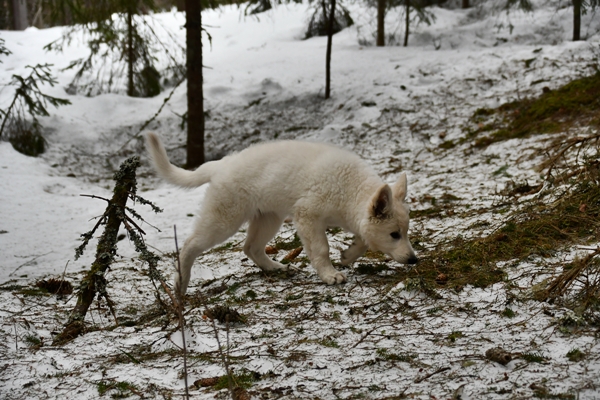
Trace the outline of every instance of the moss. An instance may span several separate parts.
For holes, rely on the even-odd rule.
[[[380,273],[389,269],[387,265],[382,263],[374,264],[359,263],[357,268],[356,270],[359,274],[370,275],[376,275]]]
[[[585,354],[578,349],[576,348],[575,348],[566,353],[566,357],[572,362],[576,362],[580,361],[585,358]]]
[[[505,279],[505,273],[496,266],[498,262],[516,259],[523,260],[535,255],[544,257],[551,256],[569,243],[586,243],[600,236],[600,188],[592,178],[573,185],[570,191],[550,206],[542,199],[532,202],[525,207],[509,216],[504,224],[488,236],[466,239],[459,236],[429,251],[421,250],[419,263],[409,270],[396,269],[394,275],[386,276],[395,281],[420,282],[420,287],[438,287],[435,283],[438,276],[442,273],[448,277],[445,287],[459,290],[467,284],[482,288]],[[438,215],[433,212],[426,215],[432,217]],[[582,204],[586,206],[585,211],[581,211]]]
[[[451,140],[446,140],[439,144],[438,147],[444,149],[450,149],[455,147],[457,143]]]
[[[507,307],[501,314],[505,317],[508,318],[514,318],[515,316],[515,312],[511,309]]]
[[[418,358],[418,354],[408,353],[402,353],[398,354],[389,352],[386,348],[379,348],[376,352],[377,356],[382,359],[388,361],[397,362],[397,361],[401,362],[405,362],[409,363]]]
[[[525,353],[521,354],[521,358],[530,363],[543,363],[547,361],[547,358],[538,353],[534,353],[533,352],[529,353]]]
[[[453,331],[449,336],[448,334],[448,339],[449,341],[454,343],[458,338],[462,338],[464,336],[462,332],[458,331]]]
[[[318,343],[326,347],[334,348],[338,348],[340,347],[336,340],[335,340],[332,338],[328,337],[323,339]]]
[[[527,98],[504,104],[495,109],[477,109],[470,119],[479,125],[475,132],[471,132],[466,136],[475,137],[482,133],[492,131],[491,135],[484,137],[477,137],[474,143],[474,147],[485,147],[495,142],[516,138],[523,138],[535,134],[555,133],[565,131],[572,127],[586,124],[594,126],[600,125],[600,72],[590,76],[576,79],[555,90],[545,90],[543,94],[535,98]]]
[[[26,287],[14,292],[25,296],[49,296],[48,290],[44,288],[36,287]]]
[[[431,217],[442,217],[443,215],[444,208],[440,207],[435,207],[434,205],[434,207],[418,210],[412,210],[411,209],[410,214],[412,218]]]
[[[297,248],[302,246],[302,242],[296,232],[293,237],[286,241],[284,240],[276,240],[276,242],[274,247],[279,250],[293,250]]]
[[[260,375],[254,372],[250,371],[243,371],[239,373],[232,374],[231,379],[234,387],[238,387],[246,389],[251,387],[254,382],[260,379]],[[214,390],[219,390],[224,389],[229,387],[229,378],[226,374],[225,376],[220,377],[218,381],[214,386]]]
[[[127,398],[135,394],[139,391],[137,387],[130,383],[123,381],[124,382],[116,381],[99,381],[97,384],[98,395],[102,396],[111,391],[111,397],[115,399],[120,398]]]

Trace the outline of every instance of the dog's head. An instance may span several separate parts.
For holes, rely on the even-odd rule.
[[[408,239],[409,219],[409,211],[404,201],[407,193],[407,179],[404,172],[392,187],[386,184],[380,187],[372,198],[368,205],[368,216],[363,226],[363,239],[372,251],[380,251],[390,256],[396,261],[407,264],[415,264],[418,260]]]

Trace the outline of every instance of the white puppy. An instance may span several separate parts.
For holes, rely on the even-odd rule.
[[[329,257],[329,246],[326,235],[326,227],[340,227],[356,235],[353,244],[342,253],[342,264],[347,265],[359,258],[368,248],[385,253],[398,262],[412,264],[418,262],[408,238],[409,216],[404,201],[407,190],[407,181],[404,172],[392,187],[385,184],[369,166],[355,154],[330,145],[296,141],[277,141],[256,145],[217,161],[207,162],[194,171],[187,171],[172,165],[157,134],[148,133],[147,143],[155,168],[164,179],[175,185],[193,188],[210,182],[193,233],[185,242],[180,255],[181,277],[176,276],[175,285],[185,294],[189,281],[192,264],[199,255],[235,234],[244,222],[250,221],[243,252],[264,271],[285,270],[286,266],[269,258],[265,252],[265,245],[274,237],[286,216],[292,216],[305,251],[320,278],[327,284],[343,283],[346,279],[345,275],[334,268]]]

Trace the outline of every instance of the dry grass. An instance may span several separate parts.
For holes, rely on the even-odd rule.
[[[467,128],[468,134],[461,142],[473,140],[474,147],[486,147],[492,143],[515,138],[523,138],[535,134],[566,132],[576,127],[598,127],[600,123],[600,73],[596,73],[590,76],[576,79],[557,89],[551,90],[546,87],[541,95],[535,98],[527,98],[504,104],[494,109],[481,108],[475,111],[470,121],[475,124],[475,128]],[[442,142],[442,148],[453,148],[456,143],[450,141]]]

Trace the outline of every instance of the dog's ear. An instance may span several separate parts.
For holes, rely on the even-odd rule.
[[[404,202],[406,196],[407,190],[407,178],[405,173],[402,173],[398,179],[398,180],[394,185],[392,191],[395,199],[399,201]]]
[[[391,188],[386,184],[379,188],[372,200],[370,208],[371,216],[379,219],[383,219],[389,215],[391,211],[392,203],[393,196]]]

